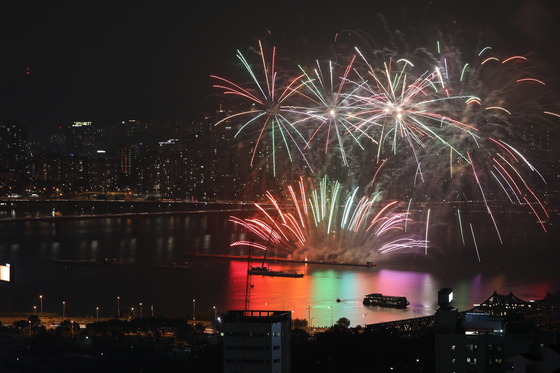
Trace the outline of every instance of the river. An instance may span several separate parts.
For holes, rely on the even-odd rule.
[[[84,315],[110,317],[135,309],[135,316],[164,315],[172,308],[179,315],[191,317],[193,312],[219,315],[227,310],[244,308],[247,294],[247,261],[218,258],[196,258],[199,269],[195,271],[166,270],[153,267],[158,264],[180,263],[190,259],[181,254],[194,251],[211,254],[241,254],[240,249],[228,246],[241,235],[224,217],[213,229],[208,230],[206,217],[157,217],[147,221],[142,236],[134,237],[132,223],[118,219],[83,220],[66,226],[64,239],[55,240],[53,224],[39,221],[0,223],[0,262],[10,264],[14,272],[14,282],[11,286],[12,306],[14,312],[42,312],[64,312],[71,316]],[[292,311],[294,318],[310,319],[313,326],[329,326],[342,317],[349,318],[351,326],[433,315],[437,307],[437,291],[444,287],[454,288],[454,304],[460,311],[472,308],[473,303],[485,301],[495,290],[501,294],[513,293],[524,300],[541,299],[549,292],[554,293],[560,290],[560,280],[557,269],[558,257],[556,236],[534,235],[500,245],[491,238],[485,244],[483,234],[476,250],[470,243],[462,244],[459,239],[444,237],[449,230],[444,228],[432,232],[435,249],[430,248],[427,257],[423,252],[394,254],[378,259],[374,268],[323,264],[269,263],[272,269],[297,270],[306,274],[304,278],[291,278],[252,276],[249,300],[251,309]],[[406,296],[411,303],[406,310],[383,309],[362,306],[363,296],[374,292]],[[118,259],[121,264],[113,266],[82,266],[54,264],[53,259],[94,259],[99,248],[100,256]],[[10,284],[0,282],[0,311],[8,311]],[[442,255],[436,247],[444,247],[448,255]]]

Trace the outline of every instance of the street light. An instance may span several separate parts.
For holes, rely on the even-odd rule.
[[[213,306],[213,307],[215,314],[215,319],[217,319],[217,310],[216,306]]]
[[[37,314],[37,307],[35,306],[33,306],[35,315]]]
[[[99,307],[96,307],[97,318],[97,322],[99,318],[98,313],[99,315]]]
[[[154,312],[153,303],[151,306],[151,316],[154,317]]]
[[[118,315],[117,313],[119,319],[120,317],[120,296],[117,297]]]
[[[195,321],[195,309],[196,301],[197,300],[193,299],[193,321]]]
[[[41,310],[41,316],[43,313],[43,307],[42,303],[43,297],[44,296],[40,295]]]
[[[363,315],[365,321],[364,322],[364,328],[367,328],[367,313]]]
[[[131,309],[132,317],[133,319],[135,315],[134,314],[134,308],[132,307]]]
[[[65,317],[65,301],[63,301],[63,320]]]
[[[141,309],[140,316],[142,319],[143,315],[143,308],[142,303],[138,304],[140,305],[140,311]]]
[[[328,306],[328,307],[331,311],[331,327],[335,326],[334,325],[333,320],[333,310],[331,306]]]

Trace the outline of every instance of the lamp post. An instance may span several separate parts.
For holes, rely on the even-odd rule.
[[[328,307],[331,311],[331,327],[335,326],[334,325],[333,318],[333,310],[331,306],[328,306]]]
[[[34,310],[34,313],[36,316],[37,312],[37,307],[35,306],[33,306]]]
[[[216,306],[213,306],[214,311],[215,315],[215,321],[217,318],[217,310]]]
[[[71,324],[71,329],[72,339],[73,337],[73,328],[74,322],[72,319]]]
[[[65,301],[63,301],[63,320],[65,317]]]
[[[41,294],[40,296],[41,312],[41,317],[43,313],[43,307],[42,300],[43,302],[43,297]]]
[[[99,316],[99,307],[96,307],[97,320],[98,322]]]
[[[117,303],[118,313],[117,315],[119,319],[120,317],[120,296],[117,297]]]
[[[154,317],[154,312],[153,303],[151,306],[151,316]]]
[[[364,319],[364,328],[367,328],[367,313],[363,315]]]
[[[195,309],[196,301],[197,300],[193,299],[193,321],[195,321]]]
[[[28,334],[30,335],[31,331],[31,320],[29,320],[29,330]]]
[[[131,308],[132,317],[133,319],[135,315],[134,314],[134,308]]]

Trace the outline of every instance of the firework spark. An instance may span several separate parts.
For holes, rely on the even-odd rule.
[[[265,79],[259,81],[244,57],[239,56],[258,89],[249,90],[217,76],[225,85],[216,85],[227,93],[246,99],[258,106],[256,110],[232,114],[216,124],[248,116],[249,120],[241,121],[239,134],[251,125],[259,123],[252,160],[267,129],[275,152],[278,133],[283,148],[288,149],[288,139],[306,161],[301,173],[319,169],[323,172],[333,168],[333,158],[319,158],[314,150],[316,141],[325,153],[335,150],[342,164],[348,168],[348,185],[358,185],[365,190],[373,187],[375,181],[380,190],[393,190],[396,184],[406,190],[398,199],[409,202],[406,212],[394,212],[393,202],[381,201],[381,193],[358,198],[359,187],[347,188],[324,179],[307,195],[301,179],[299,185],[299,197],[292,187],[288,186],[290,205],[282,204],[269,192],[267,196],[273,212],[258,204],[262,215],[253,219],[230,219],[236,224],[243,226],[262,241],[270,242],[275,250],[294,255],[311,246],[335,246],[341,250],[345,247],[364,247],[375,242],[376,252],[393,252],[402,247],[414,250],[422,246],[426,253],[431,211],[436,219],[437,210],[428,208],[424,240],[385,237],[386,233],[400,230],[406,235],[412,202],[419,204],[456,201],[483,204],[501,243],[500,223],[491,207],[503,201],[529,209],[546,232],[542,217],[548,218],[547,209],[536,192],[540,183],[546,184],[546,180],[533,164],[522,145],[539,133],[528,133],[527,126],[523,126],[523,134],[515,130],[528,119],[537,132],[536,117],[549,116],[539,123],[551,125],[558,116],[557,109],[544,111],[537,89],[544,89],[546,83],[530,70],[531,58],[519,55],[504,57],[490,47],[479,48],[467,62],[454,49],[439,41],[435,52],[423,48],[401,55],[396,51],[380,48],[373,51],[354,46],[347,58],[337,55],[337,62],[316,62],[316,68],[300,68],[302,73],[282,80],[282,89],[278,89],[274,62],[275,50],[269,67],[260,46]],[[461,214],[457,208],[461,239],[465,243]]]
[[[337,182],[331,182],[325,177],[320,182],[318,188],[306,193],[302,178],[299,184],[301,200],[289,185],[289,203],[281,204],[271,193],[267,193],[269,204],[268,209],[262,204],[256,204],[260,211],[259,215],[248,219],[242,219],[232,216],[229,221],[242,227],[256,238],[259,242],[236,241],[231,246],[248,246],[294,257],[312,258],[316,260],[351,259],[364,262],[376,252],[385,253],[401,250],[414,250],[427,247],[427,241],[415,239],[411,234],[403,237],[405,225],[413,221],[408,211],[396,212],[398,201],[392,201],[384,206],[380,205],[381,193],[376,193],[370,196],[357,197],[358,188],[345,192],[343,186]],[[326,255],[322,250],[327,249]]]
[[[236,137],[250,125],[260,126],[251,157],[252,166],[266,130],[269,131],[274,164],[272,172],[276,173],[276,157],[275,153],[278,146],[284,146],[291,161],[292,157],[288,140],[305,159],[302,148],[299,144],[308,144],[303,136],[292,124],[289,118],[285,115],[287,110],[281,105],[299,89],[298,82],[303,75],[292,78],[286,86],[278,87],[277,83],[279,79],[275,64],[276,60],[276,49],[273,47],[271,62],[267,63],[261,42],[259,42],[259,49],[262,60],[264,81],[260,81],[249,63],[239,51],[237,56],[251,77],[254,84],[254,89],[247,89],[224,78],[214,75],[210,76],[224,84],[214,84],[215,88],[222,89],[224,95],[233,95],[245,98],[252,104],[251,109],[230,115],[218,121],[215,125],[235,119],[249,118],[241,125],[235,136]]]

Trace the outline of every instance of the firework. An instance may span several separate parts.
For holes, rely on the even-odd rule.
[[[403,236],[405,224],[413,221],[408,212],[396,212],[397,200],[383,205],[381,201],[381,192],[358,198],[358,187],[347,191],[339,182],[330,182],[326,176],[319,183],[318,187],[307,193],[302,178],[299,183],[299,194],[290,185],[288,203],[281,203],[271,193],[267,192],[269,204],[255,204],[260,211],[259,215],[248,219],[242,219],[232,216],[230,221],[244,228],[256,240],[234,242],[231,246],[247,246],[300,259],[325,260],[348,260],[365,262],[376,253],[387,253],[396,250],[414,250],[427,247],[427,241],[417,239],[412,235]]]
[[[307,106],[291,106],[291,111],[294,116],[303,118],[294,122],[298,127],[308,125],[311,129],[307,149],[314,140],[320,138],[324,139],[324,152],[328,153],[330,147],[336,145],[344,165],[348,166],[348,159],[349,155],[346,149],[345,140],[350,137],[351,145],[357,146],[363,150],[362,146],[353,133],[353,113],[356,109],[358,102],[355,93],[359,90],[359,86],[348,91],[345,86],[355,58],[354,55],[340,78],[335,78],[335,67],[332,61],[328,61],[328,73],[326,78],[320,63],[316,61],[317,65],[312,76],[300,66],[306,78],[302,82],[305,88],[296,93]],[[324,137],[319,135],[325,133]],[[336,137],[336,141],[331,140]]]
[[[410,168],[417,201],[423,202],[483,201],[498,238],[502,242],[499,226],[490,206],[504,198],[515,204],[528,206],[546,232],[542,217],[549,217],[543,203],[534,191],[535,179],[541,179],[541,185],[547,184],[545,178],[512,143],[523,143],[542,135],[539,131],[546,127],[541,114],[555,115],[541,109],[542,92],[537,90],[545,82],[532,76],[529,57],[513,56],[501,60],[497,57],[486,57],[492,48],[483,48],[470,63],[462,63],[457,55],[438,43],[438,51],[435,56],[424,50],[396,58],[394,53],[373,53],[376,64],[367,58],[359,49],[355,48],[362,61],[362,69],[355,68],[354,86],[360,88],[353,92],[357,110],[352,115],[357,139],[367,134],[367,138],[377,139],[377,163],[383,157],[394,158],[400,152],[405,151],[405,157],[415,162],[402,162],[403,167],[387,166],[394,173],[384,179],[390,182],[402,181],[406,173],[398,171]],[[472,188],[467,198],[464,187],[469,185],[477,185],[478,195]],[[526,120],[530,120],[532,132],[520,126]],[[446,153],[449,172],[444,171]],[[425,228],[428,235],[429,213]],[[521,88],[520,84],[533,85]],[[416,183],[419,175],[422,184]],[[528,98],[526,89],[532,93]],[[524,131],[517,133],[519,127]]]
[[[275,65],[276,59],[276,49],[273,48],[271,62],[267,63],[262,45],[259,41],[259,47],[262,63],[264,81],[258,79],[250,64],[239,51],[237,56],[254,82],[254,88],[245,88],[227,79],[213,75],[211,77],[220,81],[222,84],[214,84],[215,88],[222,89],[224,94],[242,97],[251,103],[251,108],[228,116],[218,121],[215,125],[234,120],[242,120],[241,124],[235,136],[236,137],[250,126],[257,126],[258,132],[251,158],[252,166],[264,136],[268,130],[273,154],[273,172],[276,173],[276,158],[275,153],[278,146],[284,146],[291,161],[292,154],[289,143],[293,145],[305,160],[300,144],[307,144],[301,133],[292,125],[290,117],[285,116],[288,112],[282,104],[299,89],[298,82],[302,75],[291,79],[287,85],[278,85],[278,72]]]
[[[259,247],[264,250],[271,243],[276,250],[289,254],[300,253],[308,247],[362,248],[375,242],[377,252],[392,252],[402,247],[416,249],[421,241],[427,255],[428,229],[438,210],[428,208],[428,204],[456,202],[478,203],[484,206],[499,241],[503,243],[500,225],[492,206],[505,202],[530,210],[546,233],[547,209],[535,191],[547,181],[525,154],[541,150],[524,148],[524,144],[535,143],[542,129],[552,125],[560,115],[554,110],[543,110],[543,89],[547,84],[532,70],[529,56],[502,56],[489,47],[479,48],[467,62],[456,50],[439,41],[434,51],[426,48],[402,52],[379,47],[373,51],[354,46],[350,53],[329,61],[317,62],[313,68],[300,67],[302,74],[293,74],[274,99],[275,63],[265,69],[265,85],[250,73],[263,98],[228,81],[225,93],[241,96],[254,102],[258,110],[230,115],[226,120],[249,116],[240,126],[239,133],[252,124],[261,123],[253,151],[253,158],[267,128],[275,151],[275,133],[282,134],[284,148],[288,149],[287,137],[305,161],[303,172],[334,169],[343,174],[335,159],[347,167],[346,183],[366,190],[377,187],[408,203],[405,215],[384,210],[383,222],[406,235],[408,227],[410,208],[413,203],[426,207],[425,240],[402,238],[385,247],[391,240],[375,228],[382,223],[371,216],[377,204],[391,205],[377,194],[357,200],[358,188],[344,188],[338,183],[329,183],[325,178],[307,197],[301,180],[299,198],[290,185],[290,205],[281,205],[270,192],[266,196],[274,208],[274,213],[261,208],[262,216],[246,220],[232,218],[233,222],[245,227],[262,241]],[[337,157],[319,157],[315,149],[335,153]],[[457,210],[461,239],[465,245],[461,212]]]

